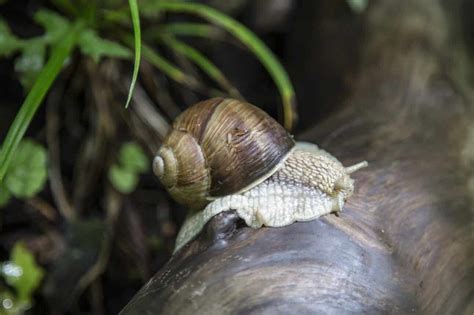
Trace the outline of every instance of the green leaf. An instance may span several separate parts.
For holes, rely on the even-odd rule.
[[[3,264],[2,268],[2,272],[7,283],[13,287],[14,287],[18,296],[18,300],[25,301],[30,301],[32,293],[37,289],[44,275],[43,269],[37,264],[33,255],[21,242],[17,242],[12,249],[10,256],[10,261]]]
[[[12,34],[7,24],[4,20],[0,18],[0,57],[7,57],[18,50],[23,47],[23,45],[22,41]]]
[[[10,166],[4,181],[7,188],[16,198],[24,198],[31,197],[43,189],[47,176],[47,154],[45,148],[31,140],[23,140],[18,147],[16,152],[15,157]]]
[[[115,42],[101,38],[97,34],[94,30],[89,29],[82,32],[79,39],[78,44],[82,53],[91,56],[97,64],[103,56],[113,57],[120,58],[130,58],[132,54],[129,49]]]
[[[69,29],[70,27],[70,23],[67,19],[60,15],[52,11],[42,9],[36,12],[34,16],[34,20],[43,27],[44,27],[46,32],[45,35],[47,42],[54,43],[60,40]]]
[[[294,89],[285,70],[271,50],[252,32],[242,24],[228,16],[210,7],[197,3],[183,2],[155,1],[155,9],[161,9],[167,11],[190,13],[197,15],[225,29],[247,46],[260,61],[269,73],[277,86],[281,96],[284,110],[284,118],[283,116],[284,126],[289,130],[291,130],[296,119],[296,111],[294,107],[296,106]]]
[[[45,46],[43,42],[39,41],[29,41],[27,45],[23,48],[21,56],[15,60],[15,71],[19,73],[21,82],[25,90],[30,89],[40,72],[44,65],[45,53]]]
[[[108,177],[114,188],[123,193],[126,194],[130,193],[135,190],[138,183],[138,178],[137,174],[133,171],[119,166],[114,164],[109,170]]]
[[[11,193],[9,191],[2,182],[1,184],[0,182],[0,208],[6,205],[9,201],[11,197]]]
[[[121,148],[119,154],[119,159],[120,165],[130,171],[138,173],[142,173],[148,171],[150,162],[142,149],[138,144],[131,142],[123,144]]]
[[[134,32],[135,53],[134,68],[130,87],[127,99],[125,106],[127,109],[131,100],[133,92],[138,76],[138,72],[140,67],[141,49],[141,37],[140,20],[138,6],[136,0],[129,0],[129,4]]]
[[[67,31],[67,36],[54,47],[50,58],[47,63],[38,76],[32,88],[28,94],[18,113],[9,129],[0,151],[0,182],[2,181],[8,168],[14,152],[24,135],[34,115],[53,82],[60,72],[65,61],[69,56],[76,42],[78,35],[83,27],[83,22],[77,22]]]

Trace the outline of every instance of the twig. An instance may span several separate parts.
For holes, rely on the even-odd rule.
[[[133,101],[133,105],[129,107],[128,111],[120,110],[122,117],[136,137],[141,140],[141,141],[151,154],[153,154],[157,151],[163,140],[169,130],[170,126],[166,119],[156,110],[156,107],[150,99],[139,82],[137,82],[132,101]],[[121,80],[117,80],[116,84],[124,87],[129,85],[126,78]]]
[[[110,187],[108,187],[106,194],[106,207],[107,217],[105,222],[106,230],[103,238],[100,252],[96,262],[80,279],[77,286],[76,285],[74,296],[80,296],[82,292],[98,278],[105,270],[107,266],[110,255],[113,240],[115,233],[115,228],[122,204],[122,196]]]
[[[56,209],[47,202],[44,200],[38,197],[34,197],[32,198],[26,199],[26,204],[36,209],[41,214],[50,221],[54,221],[57,219],[56,210]]]
[[[89,112],[90,130],[84,142],[78,161],[75,165],[74,174],[77,177],[74,184],[74,204],[77,209],[82,210],[84,201],[93,193],[97,192],[99,179],[103,171],[107,166],[107,157],[109,153],[111,141],[116,135],[117,122],[115,121],[111,111],[110,104],[113,100],[110,82],[105,82],[103,73],[98,68],[90,59],[86,63],[87,76],[90,82],[90,98],[86,102],[91,108]]]
[[[50,161],[48,174],[53,197],[58,206],[58,210],[66,220],[71,220],[76,217],[76,213],[70,202],[62,181],[61,171],[60,152],[58,140],[59,120],[58,111],[60,100],[64,90],[64,83],[58,83],[59,88],[52,90],[47,100],[46,117],[46,135]]]
[[[103,286],[99,278],[91,284],[90,296],[92,308],[93,312],[92,313],[96,315],[100,315],[104,314],[104,303],[103,290]]]
[[[167,118],[172,120],[178,116],[181,111],[172,98],[167,88],[164,87],[166,78],[163,76],[157,76],[155,72],[153,67],[148,62],[144,61],[141,65],[140,70],[141,72],[140,81],[143,82],[143,86],[147,93],[159,106],[162,111],[166,116]]]

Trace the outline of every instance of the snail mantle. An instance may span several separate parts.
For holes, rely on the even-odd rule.
[[[366,160],[346,168],[332,155],[313,144],[294,141],[293,137],[277,122],[262,110],[248,103],[231,99],[215,98],[195,104],[178,116],[153,161],[153,170],[172,197],[178,202],[189,207],[195,213],[186,220],[177,237],[175,252],[195,237],[212,217],[224,211],[233,210],[252,228],[258,228],[262,226],[279,227],[291,224],[296,221],[308,221],[330,213],[341,211],[345,202],[352,194],[354,187],[350,174],[368,165]]]

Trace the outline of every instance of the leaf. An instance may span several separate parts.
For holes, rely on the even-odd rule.
[[[149,168],[149,161],[142,149],[138,144],[131,142],[123,144],[121,148],[119,154],[119,159],[120,165],[130,171],[137,173],[141,173],[146,172]]]
[[[67,19],[60,15],[52,11],[47,10],[43,9],[36,12],[34,16],[34,20],[43,27],[44,27],[46,40],[51,43],[54,43],[60,40],[69,29],[70,27],[70,23]]]
[[[228,16],[212,8],[202,4],[196,3],[185,2],[155,1],[155,9],[161,9],[167,11],[190,13],[197,15],[225,29],[247,46],[260,61],[269,73],[276,85],[280,93],[282,100],[284,112],[284,126],[291,131],[296,119],[296,111],[294,107],[296,106],[294,89],[285,70],[271,50],[252,32],[242,24]]]
[[[69,56],[76,42],[78,35],[83,27],[83,22],[77,22],[67,31],[67,36],[52,49],[52,54],[47,63],[38,76],[9,129],[0,151],[0,182],[3,180],[14,153],[33,117],[52,83],[60,72],[65,61]]]
[[[99,37],[95,31],[89,29],[82,32],[79,39],[78,44],[82,53],[91,57],[97,64],[103,56],[113,57],[120,58],[130,58],[132,54],[129,49],[115,42],[108,40]]]
[[[1,184],[0,182],[0,208],[6,205],[9,201],[11,197],[11,193],[9,191],[2,182]]]
[[[136,187],[138,183],[138,178],[137,174],[133,171],[126,169],[114,164],[109,170],[108,176],[110,181],[114,187],[116,189],[121,192],[125,194],[131,193]]]
[[[14,246],[10,254],[10,261],[3,264],[2,269],[6,282],[10,285],[15,288],[19,300],[26,301],[30,301],[32,293],[37,289],[44,275],[43,269],[37,264],[33,255],[21,242],[17,242]]]
[[[0,18],[0,57],[7,57],[18,50],[23,47],[23,45],[22,41],[12,34],[7,24],[4,20]]]
[[[129,90],[127,100],[125,106],[127,109],[131,100],[133,92],[138,76],[138,72],[140,67],[141,51],[141,37],[140,20],[138,6],[136,0],[129,0],[129,4],[134,32],[135,54],[134,67],[131,84]]]
[[[30,89],[34,82],[44,65],[45,53],[45,46],[43,42],[39,41],[29,41],[25,46],[22,51],[21,56],[15,60],[15,71],[20,74],[20,80],[25,90]]]
[[[14,196],[18,198],[25,198],[34,196],[38,192],[43,189],[47,176],[47,154],[45,148],[31,140],[23,140],[18,147],[15,155],[15,159],[12,162],[5,178],[5,185]]]

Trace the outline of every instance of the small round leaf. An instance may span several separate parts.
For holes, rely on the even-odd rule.
[[[14,154],[14,157],[8,169],[4,182],[8,190],[17,198],[26,198],[31,197],[43,189],[47,176],[47,156],[46,149],[41,145],[31,140],[22,140]]]
[[[138,177],[135,172],[125,168],[123,168],[117,165],[113,165],[109,170],[108,176],[110,181],[114,187],[116,189],[121,192],[125,194],[131,193],[136,187],[138,182]]]
[[[119,155],[119,162],[122,167],[127,169],[136,173],[142,173],[148,171],[150,162],[140,146],[138,144],[131,142],[123,144],[120,150]]]

